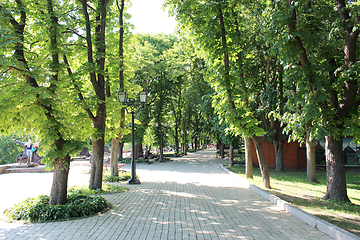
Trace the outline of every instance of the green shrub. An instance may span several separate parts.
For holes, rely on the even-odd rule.
[[[242,161],[235,160],[237,159],[234,159],[233,164],[245,165],[245,161],[241,160]]]
[[[148,163],[149,161],[148,159],[144,159],[140,158],[135,160],[137,164],[138,163]],[[131,163],[131,158],[124,158],[118,161],[120,163]]]
[[[93,197],[91,196],[79,194],[72,194],[67,196],[67,203],[64,205],[48,205],[49,200],[49,196],[42,195],[36,198],[28,198],[15,205],[15,206],[5,211],[4,214],[11,219],[16,220],[21,220],[34,222],[38,222],[54,220],[62,220],[75,218],[77,217],[88,216],[101,211],[107,207],[107,201],[102,197],[98,195]]]
[[[165,157],[163,156],[164,161],[170,161],[170,158]],[[155,161],[160,161],[160,157],[158,157],[153,160]]]
[[[184,152],[182,151],[178,151],[180,152],[177,152],[178,157],[179,156],[184,155]]]
[[[174,157],[174,153],[165,153],[164,152],[163,157]]]
[[[127,172],[119,172],[119,176],[104,175],[103,180],[105,182],[117,182],[129,180],[131,177],[131,173]]]
[[[122,163],[131,163],[131,158],[124,158],[122,159],[121,159],[117,162]]]
[[[141,159],[137,159],[136,162],[139,163],[149,163],[149,159],[145,159],[139,158]]]

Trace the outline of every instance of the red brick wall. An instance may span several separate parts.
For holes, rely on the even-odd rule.
[[[284,155],[284,167],[288,169],[306,169],[306,152],[305,148],[300,148],[300,146],[298,142],[291,142],[289,143],[285,140],[283,153]],[[265,140],[262,145],[263,145],[265,155],[268,166],[268,167],[275,168],[276,164],[275,151],[273,146],[269,141]],[[253,150],[252,154],[253,158],[252,161],[254,166],[259,166],[255,147],[253,143]],[[299,158],[299,163],[298,161]]]

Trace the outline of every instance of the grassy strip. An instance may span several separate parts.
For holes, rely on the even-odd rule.
[[[358,236],[360,236],[360,176],[359,172],[352,171],[348,171],[346,179],[347,183],[347,192],[352,204],[348,203],[339,203],[329,200],[326,201],[322,199],[326,192],[326,172],[323,170],[317,172],[318,183],[311,183],[306,181],[306,171],[294,171],[278,172],[273,169],[269,169],[270,173],[270,182],[272,189],[265,189],[263,186],[261,174],[258,168],[254,169],[254,179],[246,179],[250,182],[261,188],[266,190],[295,206],[311,214],[329,222]],[[245,167],[234,166],[229,168],[233,172],[242,177],[245,178]]]
[[[119,159],[118,163],[131,163],[132,159],[130,158],[124,158],[120,160]],[[149,159],[146,159],[140,158],[135,160],[137,164],[138,163],[148,163],[149,161]]]
[[[96,190],[89,189],[88,186],[84,185],[76,186],[72,186],[68,188],[68,194],[78,194],[87,195],[106,194],[121,193],[126,191],[127,189],[126,187],[118,185],[106,184],[104,184],[103,183],[101,191],[100,189]]]
[[[111,176],[110,170],[104,170],[103,173],[103,182],[123,182],[128,180],[131,179],[131,173],[126,171],[119,171],[119,175],[117,176]]]

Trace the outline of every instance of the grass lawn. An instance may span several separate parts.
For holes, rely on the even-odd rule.
[[[101,190],[93,190],[89,189],[87,185],[73,186],[69,187],[68,189],[68,193],[71,194],[75,194],[73,193],[88,195],[103,194],[107,194],[120,193],[125,192],[128,188],[124,186],[109,184],[103,184]]]
[[[326,170],[317,170],[317,176],[319,183],[312,183],[306,182],[306,171],[289,170],[285,172],[278,172],[274,169],[269,169],[270,175],[270,184],[272,189],[265,189],[263,186],[261,174],[258,168],[253,169],[254,179],[246,179],[250,182],[261,188],[266,190],[297,207],[311,214],[329,222],[358,236],[360,236],[360,171],[347,171],[347,192],[352,204],[348,203],[337,203],[333,201],[326,201],[322,199],[326,192]],[[234,166],[229,168],[232,171],[245,179],[245,167]]]

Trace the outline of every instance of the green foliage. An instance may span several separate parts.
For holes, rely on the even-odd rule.
[[[177,152],[177,156],[179,157],[184,155],[184,152],[180,150],[181,151]],[[189,149],[187,150],[190,152],[193,152],[197,150]]]
[[[68,192],[69,194],[86,195],[104,194],[119,193],[124,192],[127,188],[123,186],[106,184],[102,184],[102,189],[89,189],[88,186],[85,185],[81,186],[75,186],[69,187]]]
[[[167,157],[166,158],[164,154],[163,159],[165,161],[170,161],[171,159]],[[160,161],[160,157],[156,157],[158,158],[154,158],[154,161]],[[173,157],[173,154],[170,155]]]
[[[104,184],[102,190],[98,192],[99,194],[106,193],[120,193],[124,192],[129,189],[128,188],[124,186],[111,184]]]
[[[0,69],[2,73],[0,87],[2,91],[0,98],[0,107],[3,113],[0,117],[0,132],[8,134],[16,129],[24,131],[28,134],[36,135],[41,144],[39,155],[44,156],[43,160],[48,168],[52,167],[56,158],[65,156],[79,150],[81,141],[86,141],[93,133],[90,122],[85,112],[80,110],[85,106],[89,106],[91,102],[86,99],[84,104],[80,102],[78,93],[82,91],[90,92],[83,82],[82,73],[73,78],[68,75],[65,64],[58,64],[55,60],[55,54],[62,53],[58,58],[63,59],[63,55],[67,55],[70,60],[72,53],[68,41],[72,34],[65,33],[66,29],[73,28],[75,23],[65,13],[74,14],[76,5],[72,3],[65,3],[54,1],[54,12],[49,11],[47,4],[51,2],[42,2],[35,5],[28,1],[16,2],[7,2],[1,5],[1,32],[2,38],[0,46],[0,52],[3,57]],[[65,144],[60,151],[54,143],[59,139],[64,140]],[[81,51],[79,51],[74,66],[82,59]],[[56,46],[50,45],[55,35],[57,40]],[[54,23],[53,13],[60,22]],[[80,86],[85,86],[78,88],[74,86],[75,81]],[[21,27],[16,24],[23,25],[23,32],[19,31]],[[53,27],[54,31],[49,31],[49,27]],[[98,106],[96,101],[93,106]],[[39,24],[44,22],[48,24]]]
[[[117,182],[126,181],[130,179],[131,179],[131,174],[130,172],[120,171],[119,174],[119,176],[104,175],[103,177],[103,181],[106,182]]]
[[[92,197],[87,195],[77,194],[72,194],[67,196],[67,203],[64,205],[48,205],[49,200],[49,196],[42,195],[37,198],[28,198],[15,205],[15,206],[5,211],[5,215],[11,219],[15,220],[19,220],[35,222],[39,222],[55,220],[63,220],[86,216],[89,216],[93,214],[104,210],[107,206],[107,202],[104,198],[100,196],[96,196]]]
[[[119,159],[119,163],[131,163],[131,160],[133,159],[129,158],[124,158],[120,160]],[[138,163],[148,163],[149,161],[149,159],[146,159],[141,158],[134,160]]]
[[[32,139],[33,143],[35,139],[30,135],[23,134],[19,132],[15,132],[8,135],[7,136],[1,135],[0,138],[0,165],[5,164],[13,163],[17,160],[15,159],[18,154],[23,152],[24,148],[24,147],[16,143],[13,143],[12,140],[15,139],[22,142],[26,143],[28,139]]]
[[[121,159],[117,162],[122,163],[131,163],[131,158],[124,158],[122,159]]]
[[[141,158],[139,159],[137,159],[136,162],[139,163],[149,163],[149,159],[145,159]]]

